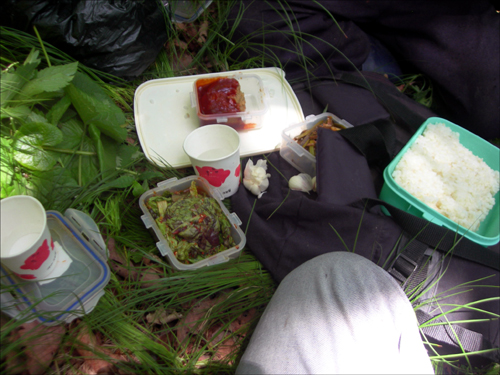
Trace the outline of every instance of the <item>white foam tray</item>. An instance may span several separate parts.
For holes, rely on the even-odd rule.
[[[257,74],[262,80],[269,109],[264,116],[262,128],[254,130],[240,132],[240,157],[257,155],[279,150],[281,143],[281,134],[284,129],[293,124],[304,121],[303,111],[297,98],[290,85],[286,80],[284,71],[278,68],[261,68],[235,71],[150,80],[142,84],[136,89],[134,99],[134,113],[136,128],[142,149],[148,160],[156,165],[163,166],[169,165],[174,168],[184,168],[190,166],[190,161],[183,149],[183,141],[189,133],[199,127],[199,122],[196,110],[191,103],[191,94],[194,82],[200,78],[217,75],[223,76],[232,75],[239,72]]]

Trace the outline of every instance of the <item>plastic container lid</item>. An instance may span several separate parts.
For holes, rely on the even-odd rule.
[[[239,131],[260,129],[263,125],[263,115],[268,111],[267,100],[264,86],[261,79],[258,75],[239,72],[236,74],[229,74],[226,76],[215,75],[197,79],[194,83],[192,95],[192,107],[196,108],[198,117],[201,126],[211,124],[222,124],[230,126]],[[222,78],[235,79],[239,83],[241,91],[244,95],[246,104],[246,110],[234,113],[204,114],[200,104],[199,88],[205,87]]]
[[[280,152],[280,156],[293,166],[299,171],[308,174],[312,177],[316,176],[316,158],[307,150],[296,142],[293,138],[299,135],[305,130],[310,129],[316,125],[317,123],[325,121],[328,117],[332,118],[334,122],[341,125],[345,128],[352,127],[350,123],[345,120],[339,118],[334,114],[326,112],[318,115],[310,115],[306,117],[305,121],[291,126],[283,130],[282,135],[282,142]]]
[[[209,266],[225,262],[238,257],[246,244],[246,238],[242,230],[240,229],[241,221],[235,213],[230,213],[222,202],[222,194],[211,186],[204,178],[196,176],[189,176],[178,180],[174,178],[158,183],[157,188],[148,191],[141,195],[139,202],[140,207],[144,214],[141,218],[147,228],[152,230],[152,234],[158,241],[156,245],[162,255],[167,257],[168,262],[177,270],[184,270],[197,269],[205,266]],[[174,192],[188,189],[191,185],[192,181],[195,181],[196,185],[207,193],[211,197],[217,200],[218,203],[231,225],[231,235],[236,245],[233,247],[192,264],[185,264],[180,262],[175,256],[166,239],[163,235],[146,205],[147,200],[152,197],[161,195],[166,191]]]
[[[172,21],[178,23],[189,23],[195,21],[212,2],[214,0],[207,0],[203,1],[199,0],[174,0],[172,1],[164,1],[165,6],[170,9],[173,14],[172,17]]]
[[[14,318],[22,318],[36,320],[46,325],[53,325],[70,322],[76,318],[92,311],[99,299],[104,293],[103,289],[110,280],[110,271],[106,261],[106,247],[97,226],[89,216],[80,211],[67,209],[64,216],[56,211],[47,211],[47,222],[54,242],[60,245],[58,257],[58,262],[70,262],[69,267],[60,275],[52,275],[53,280],[39,281],[35,282],[22,280],[14,275],[7,269],[0,267],[2,288],[1,299],[2,311]]]
[[[143,152],[149,161],[161,167],[170,166],[174,168],[183,168],[191,166],[189,158],[185,153],[182,146],[187,135],[200,126],[196,108],[192,107],[191,97],[194,83],[199,78],[218,76],[227,76],[228,72],[198,75],[150,80],[142,84],[136,89],[134,99],[134,115],[137,132]],[[263,116],[261,129],[240,132],[240,156],[244,157],[262,154],[278,150],[281,144],[281,131],[287,127],[304,120],[301,106],[293,90],[285,78],[285,74],[280,68],[261,68],[231,72],[231,74],[243,73],[259,75],[266,90],[266,95],[268,110]]]
[[[500,192],[496,192],[494,206],[482,222],[478,230],[474,232],[456,223],[416,198],[396,183],[392,176],[394,169],[402,157],[421,134],[429,124],[443,123],[453,131],[459,133],[459,139],[461,144],[468,149],[475,155],[481,158],[492,170],[500,171],[500,149],[491,144],[478,136],[455,124],[447,120],[436,117],[432,117],[426,120],[405,146],[384,170],[384,183],[379,198],[384,201],[405,211],[418,217],[421,217],[438,225],[446,227],[483,246],[489,246],[497,244],[500,240],[500,209],[499,198]],[[389,213],[383,208],[384,212]]]

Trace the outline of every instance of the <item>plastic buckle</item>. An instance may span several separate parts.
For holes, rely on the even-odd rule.
[[[401,253],[396,259],[393,264],[389,272],[396,280],[400,282],[403,287],[411,275],[414,273],[418,266],[417,262],[412,259],[403,253]]]

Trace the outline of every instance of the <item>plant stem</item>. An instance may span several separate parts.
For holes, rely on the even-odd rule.
[[[53,147],[48,146],[44,146],[44,149],[48,151],[52,151],[62,153],[69,154],[73,154],[85,156],[93,156],[98,155],[94,152],[86,151],[82,151],[66,149],[60,149]]]
[[[41,46],[41,48],[47,61],[48,66],[51,67],[50,59],[49,58],[43,43],[41,38],[37,30],[36,26],[33,26],[34,31],[36,35]]]

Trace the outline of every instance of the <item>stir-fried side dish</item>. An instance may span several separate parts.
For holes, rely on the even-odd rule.
[[[189,189],[172,193],[167,191],[160,196],[153,196],[145,203],[177,259],[181,262],[187,264],[196,262],[222,251],[229,249],[235,245],[230,232],[231,225],[215,199],[207,195],[204,191],[197,188],[194,180]]]
[[[316,145],[318,136],[317,131],[318,128],[323,128],[330,129],[333,131],[337,131],[341,130],[345,128],[344,126],[333,121],[332,117],[327,117],[327,119],[320,121],[311,128],[303,131],[297,136],[293,138],[299,145],[303,147],[307,150],[314,156],[316,156]]]

